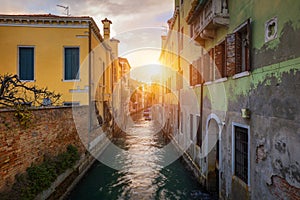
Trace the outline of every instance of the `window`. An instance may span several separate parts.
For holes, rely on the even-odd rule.
[[[233,33],[228,35],[226,38],[226,72],[227,76],[231,76],[238,73],[245,71],[249,71],[250,69],[250,51],[249,53],[250,45],[250,20],[247,20],[237,31]]]
[[[190,114],[190,140],[194,141],[193,140],[193,116],[194,115]]]
[[[182,71],[178,71],[176,74],[176,89],[178,90],[182,89],[183,85],[183,71],[181,70]]]
[[[26,80],[33,81],[34,79],[34,47],[19,47],[19,76],[20,80]]]
[[[65,57],[64,66],[64,80],[79,80],[79,48],[77,47],[66,47],[64,50]]]
[[[202,132],[201,127],[202,129],[200,122],[201,119],[199,115],[197,115],[196,117],[197,123],[196,121],[197,125],[197,144],[201,149],[202,143]]]
[[[194,61],[193,64],[190,64],[190,86],[193,86],[197,84],[197,69],[194,68],[196,67]]]
[[[181,133],[183,133],[183,112],[181,112],[180,115],[180,121]]]
[[[181,6],[180,11],[181,9],[181,15],[184,16],[184,0],[181,0]]]
[[[194,63],[190,65],[190,85],[193,86],[198,85],[196,84],[201,84],[202,82],[202,74],[201,76],[202,68],[202,57],[199,58],[199,59],[193,62]]]
[[[103,81],[102,79],[103,83],[103,86],[107,85],[106,84],[105,80],[106,81],[105,79],[106,73],[105,74],[106,68],[105,69],[106,66],[104,61],[102,64],[102,73]],[[122,73],[122,69],[121,67],[121,73],[120,78],[122,81],[123,74]]]
[[[179,47],[179,51],[182,51],[183,50],[184,40],[184,29],[182,26],[180,33]]]
[[[250,156],[249,139],[249,127],[241,125],[235,124],[233,124],[233,139],[232,137],[233,147],[233,174],[244,182],[249,185],[250,159],[249,161]]]
[[[169,77],[166,82],[166,93],[171,93],[171,88],[172,90],[171,85],[171,81],[172,81],[171,77]]]

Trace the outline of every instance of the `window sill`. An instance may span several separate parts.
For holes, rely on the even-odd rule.
[[[227,77],[223,77],[223,78],[218,79],[213,82],[215,83],[219,83],[227,81]]]
[[[189,89],[193,89],[201,86],[201,84],[197,84],[196,85],[188,86],[191,88]]]
[[[232,179],[238,183],[244,188],[250,191],[250,185],[241,180],[240,178],[235,175],[234,176],[233,174]]]
[[[20,80],[20,81],[25,83],[30,82],[36,82],[36,80]]]
[[[225,78],[222,78],[212,81],[205,82],[203,85],[212,85],[212,84],[224,82],[228,80],[227,77],[223,77]],[[190,89],[196,88],[201,86],[201,84],[197,84],[193,86],[190,86]]]
[[[232,76],[232,79],[236,79],[248,76],[250,75],[250,72],[249,71],[245,71],[240,73],[239,73]]]
[[[209,82],[205,82],[204,85],[210,85],[214,83],[211,81],[207,81]]]
[[[62,82],[80,82],[82,80],[78,79],[70,80],[66,80],[62,79]]]

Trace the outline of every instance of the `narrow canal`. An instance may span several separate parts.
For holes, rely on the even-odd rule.
[[[125,150],[118,153],[110,152],[104,152],[104,154],[109,153],[111,157],[115,158],[115,162],[120,166],[120,170],[113,169],[105,165],[98,161],[93,165],[86,175],[73,190],[68,197],[69,200],[93,200],[97,199],[102,200],[126,199],[139,200],[158,199],[156,200],[173,199],[212,199],[201,187],[190,172],[185,167],[181,160],[179,159],[165,167],[162,161],[165,155],[163,147],[165,143],[160,133],[155,133],[156,128],[153,121],[146,121],[141,118],[137,122],[126,134],[125,136],[114,141],[114,144]]]

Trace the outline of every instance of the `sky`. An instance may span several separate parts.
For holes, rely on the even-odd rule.
[[[71,16],[91,16],[95,20],[103,35],[101,19],[107,18],[112,21],[111,30],[111,36],[119,40],[120,40],[119,51],[119,56],[128,58],[132,68],[152,64],[157,64],[161,46],[161,36],[165,30],[167,20],[172,17],[174,7],[173,2],[175,0],[0,0],[0,14],[47,14],[62,15],[66,14],[65,10],[57,5],[69,6]]]

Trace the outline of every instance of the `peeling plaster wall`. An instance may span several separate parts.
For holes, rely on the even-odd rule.
[[[275,15],[264,7],[265,11],[257,13],[264,8],[259,8],[264,2],[259,2],[254,5],[253,1],[245,1],[239,3],[244,9],[234,18],[232,18],[229,30],[232,30],[242,23],[243,19],[252,18],[252,38],[253,44],[251,54],[252,69],[249,76],[236,79],[229,77],[227,81],[204,86],[204,103],[203,124],[207,119],[208,114],[214,113],[222,119],[225,111],[225,126],[222,131],[221,138],[222,163],[221,170],[221,195],[226,199],[238,199],[242,197],[250,199],[271,199],[286,198],[295,199],[300,198],[300,166],[299,162],[300,158],[299,150],[300,140],[300,108],[299,104],[300,90],[300,56],[299,37],[300,33],[299,22],[299,15],[295,16],[295,10],[299,11],[300,5],[291,5],[291,1],[284,2],[278,0],[273,3],[281,7],[290,6],[289,9],[276,11],[278,19],[278,38],[267,43],[264,42],[264,22]],[[233,179],[232,172],[232,122],[238,123],[250,126],[250,188]],[[251,119],[243,119],[240,112],[241,108],[249,108],[251,112]],[[200,167],[204,175],[207,170],[206,163],[201,162]],[[225,98],[217,93],[225,88]],[[200,95],[198,88],[194,88],[195,93]],[[231,16],[235,15],[232,7]],[[205,133],[205,127],[202,127],[203,133]]]
[[[297,197],[300,198],[300,167],[299,163],[300,157],[299,151],[300,137],[300,126],[299,122],[300,116],[299,100],[300,92],[300,88],[298,84],[300,80],[300,70],[295,73],[293,69],[288,73],[282,73],[280,85],[274,76],[268,79],[271,84],[266,86],[262,83],[254,91],[254,95],[263,94],[258,99],[250,101],[253,112],[253,116],[251,122],[253,128],[252,133],[255,139],[253,147],[256,151],[256,159],[252,161],[254,168],[254,183],[255,181],[254,189],[255,193],[254,197],[258,198],[259,194],[265,193],[265,195],[272,197],[272,189],[273,182],[272,177],[277,176],[283,179],[283,181],[287,182],[287,187],[293,188],[294,187],[298,188],[298,193]],[[282,189],[281,193],[286,193],[288,196],[288,190]]]
[[[258,73],[254,71],[250,76],[238,80],[225,83],[228,93],[228,111],[226,115],[225,126],[226,127],[222,134],[222,157],[224,176],[221,181],[222,189],[225,193],[228,199],[233,199],[238,198],[236,191],[231,190],[231,188],[236,189],[236,184],[232,185],[232,152],[231,141],[232,133],[231,124],[234,122],[249,125],[251,129],[250,133],[251,137],[250,145],[251,164],[250,162],[251,170],[250,175],[251,199],[260,199],[262,194],[267,199],[272,199],[277,198],[274,193],[289,196],[290,190],[295,191],[293,198],[300,198],[300,174],[299,176],[300,168],[299,162],[300,158],[299,150],[300,140],[300,126],[299,122],[300,118],[299,98],[300,94],[300,75],[298,59],[289,60],[289,66],[285,63],[278,63],[279,66],[287,66],[283,68],[274,69],[264,73]],[[248,106],[251,112],[251,119],[247,120],[241,118],[240,109]],[[273,176],[279,177],[278,181],[284,182],[275,186],[277,192],[274,192]],[[234,85],[243,87],[249,94],[232,89]],[[283,184],[282,188],[277,188]]]

